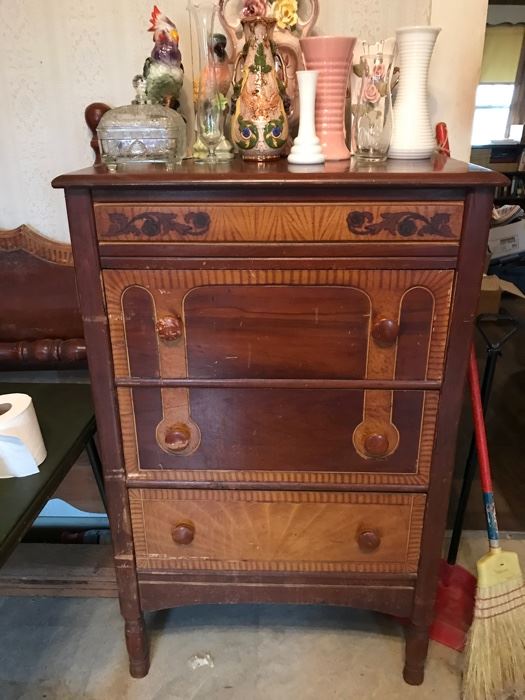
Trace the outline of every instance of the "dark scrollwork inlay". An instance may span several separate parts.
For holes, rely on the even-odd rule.
[[[189,212],[185,214],[182,221],[178,220],[178,214],[166,212],[144,212],[133,217],[129,218],[125,213],[113,212],[109,214],[110,225],[107,235],[112,236],[130,235],[154,237],[161,235],[168,235],[173,232],[183,236],[204,236],[209,230],[211,222],[209,213],[202,212]]]
[[[403,237],[421,236],[421,237],[429,235],[447,238],[453,237],[453,233],[450,227],[450,213],[436,213],[430,217],[414,212],[407,211],[401,212],[385,212],[380,214],[381,220],[374,220],[373,214],[369,211],[354,211],[349,213],[347,220],[348,227],[351,233],[358,235],[364,235],[374,236],[386,232]]]

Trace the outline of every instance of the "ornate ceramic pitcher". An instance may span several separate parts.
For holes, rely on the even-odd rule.
[[[305,69],[299,39],[309,35],[318,18],[319,12],[319,0],[300,0],[297,4],[296,24],[292,25],[290,21],[285,21],[277,24],[272,38],[276,45],[279,54],[283,57],[287,75],[287,93],[291,100],[291,108],[288,116],[291,132],[299,126],[299,92],[296,71]],[[235,58],[242,51],[244,44],[244,38],[241,25],[242,13],[241,7],[246,4],[240,0],[219,0],[218,15],[221,23],[228,35]],[[253,4],[258,11],[257,15],[274,17],[277,3],[270,4],[265,0],[253,0]]]
[[[286,92],[286,76],[284,63],[276,51],[272,39],[273,32],[276,22],[274,18],[260,17],[242,19],[246,42],[243,51],[239,56],[234,74],[234,89],[232,103],[231,139],[245,160],[254,160],[261,161],[279,158],[286,147],[289,133],[288,117],[285,105],[290,105]],[[281,78],[276,69],[276,59],[278,59],[283,72]]]

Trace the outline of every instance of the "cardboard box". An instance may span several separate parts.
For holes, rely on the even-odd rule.
[[[513,223],[494,227],[490,230],[488,243],[492,260],[521,253],[525,253],[525,219]]]
[[[488,314],[494,315],[498,314],[500,310],[502,293],[504,292],[509,293],[525,300],[525,296],[513,283],[503,280],[496,276],[492,276],[484,275],[482,282],[481,293],[479,301],[477,315]]]

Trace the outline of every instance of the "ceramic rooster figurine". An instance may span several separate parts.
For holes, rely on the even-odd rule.
[[[179,105],[178,99],[182,88],[184,73],[181,53],[179,49],[179,34],[175,24],[154,5],[150,21],[151,25],[148,31],[153,32],[154,47],[150,55],[145,62],[142,76],[137,76],[136,81],[142,77],[145,84],[145,91],[147,100],[152,103],[161,103],[176,109]]]

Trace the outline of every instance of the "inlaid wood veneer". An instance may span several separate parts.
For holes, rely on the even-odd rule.
[[[150,569],[214,571],[242,571],[364,573],[416,573],[418,564],[420,542],[426,497],[422,495],[286,492],[131,489],[129,495],[137,565],[141,569]],[[376,546],[368,546],[372,537]]]
[[[439,393],[435,391],[419,392],[412,391],[396,392],[397,404],[392,413],[394,421],[400,428],[401,444],[396,452],[384,459],[366,459],[357,453],[352,442],[353,431],[362,420],[362,392],[323,392],[304,390],[280,394],[282,406],[294,399],[289,415],[296,409],[301,412],[290,424],[267,411],[269,389],[258,399],[261,389],[224,391],[201,389],[198,396],[193,389],[189,404],[194,408],[193,418],[200,427],[200,447],[191,454],[171,455],[159,446],[155,439],[157,425],[162,417],[163,405],[159,388],[121,388],[117,390],[126,469],[131,481],[168,481],[174,483],[255,483],[273,485],[278,483],[341,487],[353,485],[365,488],[424,487],[428,485],[434,439]],[[274,434],[267,434],[264,428],[270,424],[276,426]],[[162,389],[165,404],[169,402],[169,389]]]
[[[104,271],[117,376],[154,378],[275,379],[290,377],[301,379],[439,379],[441,375],[453,274],[449,271],[243,271]],[[231,432],[209,436],[210,427],[201,425],[190,403],[200,395],[182,386],[142,392],[140,401],[134,402],[135,429],[146,439],[138,441],[151,446],[151,435],[162,451],[186,458],[200,449],[194,468],[210,467],[206,446],[216,452],[212,444],[233,439]],[[363,460],[385,460],[402,448],[397,460],[404,463],[407,474],[417,470],[417,449],[408,455],[406,449],[407,426],[402,437],[393,415],[397,400],[391,390],[365,389],[360,417],[346,440]],[[305,424],[307,431],[318,432],[318,443],[333,442],[329,427],[322,424],[326,416],[319,416],[318,426],[313,415]],[[351,459],[346,468],[328,452],[320,451],[317,460],[327,459],[332,471],[370,471]],[[143,470],[158,462],[171,469],[179,466],[150,451],[138,458]],[[217,391],[210,395],[219,399],[214,408],[221,414],[228,411],[228,404],[243,396],[238,390],[229,398]],[[333,403],[327,397],[318,410],[326,412],[349,409],[336,394]],[[281,430],[276,424],[266,424],[268,442],[279,443]],[[259,469],[247,451],[247,439],[238,446],[248,469]],[[284,453],[276,455],[288,469],[298,470],[301,462]],[[409,411],[415,424],[421,424],[421,407],[416,397]],[[308,436],[290,424],[287,434],[302,443]],[[266,406],[267,412],[282,412],[278,398]],[[385,469],[394,472],[400,468],[395,462]],[[339,451],[344,461],[349,462],[344,449]],[[229,465],[237,472],[245,466]]]
[[[454,273],[448,270],[183,270],[104,270],[103,275],[109,314],[116,377],[151,377],[147,366],[135,361],[131,372],[128,347],[133,346],[135,355],[145,356],[145,347],[157,348],[160,359],[160,376],[170,378],[199,377],[277,378],[286,372],[298,379],[311,378],[396,379],[396,355],[404,362],[403,378],[441,380]],[[174,343],[153,337],[157,322],[165,318],[181,318],[183,331],[180,341]],[[399,327],[398,340],[387,343],[370,337],[372,326],[385,319],[392,319]],[[137,308],[125,301],[132,287],[139,288],[133,295],[145,297]],[[217,342],[204,344],[202,338],[210,328]],[[133,337],[129,343],[126,338],[126,324],[131,322]],[[423,355],[424,363],[410,364],[414,354]]]
[[[291,171],[285,159],[262,166],[236,159],[218,169],[186,161],[170,173],[156,167],[110,173],[100,166],[57,178],[53,185],[65,189],[104,465],[120,601],[132,676],[145,676],[149,666],[143,611],[197,603],[323,603],[355,606],[407,618],[405,680],[415,686],[423,681],[452,473],[455,440],[495,188],[506,183],[504,176],[439,155],[426,161],[380,163],[373,173],[359,161],[328,164],[318,171]]]
[[[449,202],[429,203],[414,200],[413,202],[373,204],[369,202],[327,205],[290,203],[253,206],[233,203],[212,205],[195,203],[176,205],[138,203],[128,204],[95,204],[94,209],[98,235],[100,241],[155,241],[162,242],[173,241],[203,243],[218,242],[245,243],[263,241],[271,243],[286,242],[390,241],[457,241],[460,235],[463,215],[463,202]]]

